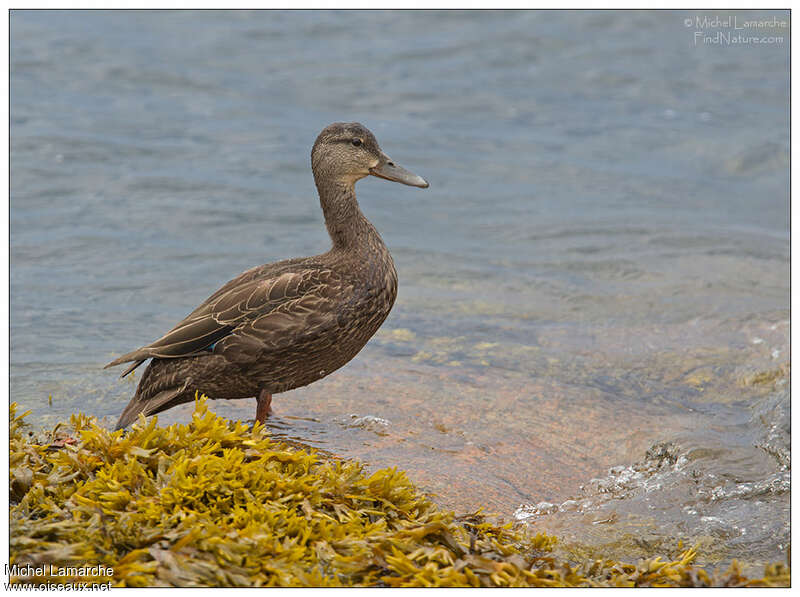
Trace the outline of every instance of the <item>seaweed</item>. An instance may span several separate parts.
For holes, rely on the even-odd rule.
[[[557,561],[552,553],[556,538],[489,522],[478,512],[462,516],[441,509],[415,488],[403,471],[385,468],[368,475],[358,462],[340,460],[273,439],[263,425],[227,421],[208,410],[205,397],[198,397],[191,423],[158,427],[156,417],[138,420],[129,431],[109,431],[82,413],[46,432],[32,434],[13,403],[10,412],[10,564],[34,575],[12,574],[12,583],[110,582],[113,586],[400,586],[789,586],[789,565],[768,565],[763,579],[745,579],[735,562],[725,571],[713,573],[692,565],[696,549],[685,549],[673,562],[656,558],[631,564],[600,560],[585,562]]]

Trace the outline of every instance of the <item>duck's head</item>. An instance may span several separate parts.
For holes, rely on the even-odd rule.
[[[333,123],[322,130],[315,142],[311,155],[313,171],[318,184],[322,181],[334,181],[352,185],[358,180],[370,175],[416,187],[426,188],[430,185],[421,177],[399,166],[381,150],[373,134],[365,127],[359,123]]]

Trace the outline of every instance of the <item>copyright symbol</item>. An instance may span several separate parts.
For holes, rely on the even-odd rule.
[[[685,26],[687,27],[691,27],[693,22],[694,21],[690,18],[686,18],[684,21]]]

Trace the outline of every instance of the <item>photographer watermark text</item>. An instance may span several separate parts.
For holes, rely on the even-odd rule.
[[[756,19],[752,18],[746,19],[738,15],[731,15],[723,17],[718,15],[696,15],[684,19],[684,25],[688,28],[694,28],[693,35],[693,42],[695,46],[704,45],[722,45],[726,46],[741,45],[784,44],[787,36],[781,34],[784,29],[788,34],[789,20],[776,17]]]

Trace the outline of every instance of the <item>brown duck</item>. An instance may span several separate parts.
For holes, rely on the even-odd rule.
[[[380,235],[360,210],[353,185],[367,174],[426,189],[427,181],[395,164],[380,148],[373,134],[360,123],[334,123],[325,128],[316,139],[311,154],[312,169],[332,247],[328,252],[316,256],[291,259],[252,268],[224,285],[164,336],[150,344],[112,361],[106,367],[132,362],[123,377],[151,358],[134,395],[116,425],[117,430],[128,426],[139,414],[150,415],[193,400],[196,390],[214,399],[257,398],[256,419],[262,423],[270,412],[271,395],[307,385],[335,371],[353,358],[386,319],[396,298],[397,277],[392,258]]]

